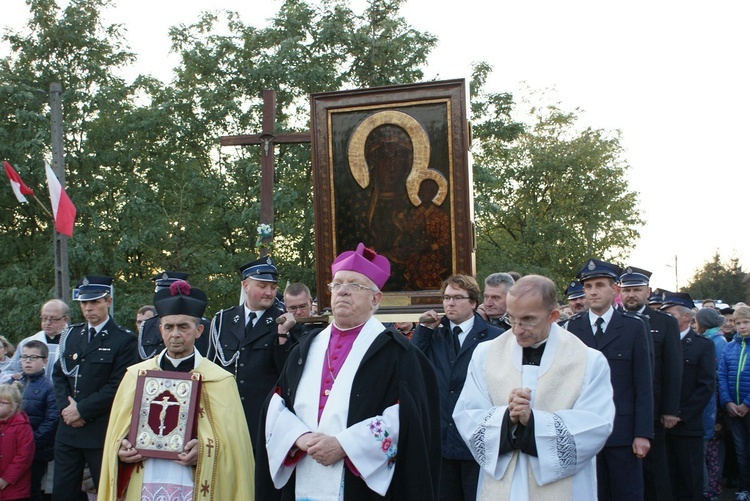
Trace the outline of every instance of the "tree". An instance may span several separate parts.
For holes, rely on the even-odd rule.
[[[474,167],[479,277],[500,270],[545,274],[561,285],[567,282],[589,256],[613,259],[622,258],[639,234],[637,228],[641,223],[636,194],[628,189],[625,174],[629,167],[624,159],[619,133],[580,126],[578,111],[565,111],[557,105],[532,106],[531,122],[523,128],[510,120],[509,96],[489,95],[490,107],[482,105],[481,91],[477,91],[478,104],[472,106],[474,121],[481,125],[474,129]],[[480,76],[487,68],[476,69]]]
[[[718,250],[711,260],[706,262],[701,269],[697,270],[687,286],[682,288],[682,292],[688,292],[694,299],[709,298],[720,299],[727,303],[731,304],[745,300],[745,289],[742,283],[748,273],[742,269],[737,258],[733,258],[727,263],[722,263]]]
[[[73,0],[61,11],[54,0],[29,0],[31,16],[26,31],[5,35],[13,54],[0,62],[0,154],[14,163],[27,183],[38,189],[44,187],[43,157],[49,150],[49,121],[45,91],[51,81],[62,82],[68,192],[79,210],[75,233],[68,246],[72,281],[87,273],[116,277],[116,319],[128,326],[138,307],[151,301],[150,276],[164,268],[191,272],[191,282],[208,292],[208,313],[238,301],[238,266],[256,257],[254,245],[259,212],[260,148],[219,150],[217,136],[259,130],[261,122],[261,93],[266,87],[277,90],[277,128],[287,131],[309,129],[308,94],[359,86],[414,82],[423,78],[421,68],[436,38],[411,28],[397,13],[403,0],[372,0],[361,15],[353,12],[345,1],[333,1],[316,8],[300,0],[287,0],[266,28],[244,25],[236,13],[207,13],[191,25],[170,30],[174,49],[182,58],[170,85],[141,75],[131,85],[116,75],[135,58],[127,50],[120,25],[103,25],[99,14],[110,0]],[[32,206],[19,206],[4,197],[0,217],[0,240],[10,257],[0,269],[0,297],[6,306],[0,329],[18,339],[39,328],[35,315],[39,305],[53,294],[51,222]],[[276,256],[283,279],[314,283],[314,247],[310,146],[292,145],[279,148],[275,173]],[[74,307],[74,320],[81,319]]]

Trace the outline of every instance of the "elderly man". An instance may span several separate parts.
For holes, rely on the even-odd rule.
[[[146,360],[160,353],[165,347],[160,329],[160,317],[153,306],[150,308],[154,309],[154,314],[142,321],[139,327],[138,336],[138,345],[139,355],[141,360]],[[154,292],[169,288],[171,284],[179,280],[187,281],[189,273],[170,271],[165,271],[155,275],[152,279],[155,284],[155,288]],[[195,346],[202,355],[206,356],[208,348],[208,340],[209,336],[200,336],[195,342]],[[202,318],[201,320],[204,330],[208,331],[210,324],[208,319]]]
[[[644,486],[642,460],[650,451],[650,441],[653,437],[653,382],[651,366],[651,346],[645,322],[639,317],[628,312],[621,312],[611,307],[619,289],[616,283],[622,273],[621,267],[613,264],[591,258],[579,272],[577,277],[583,284],[590,310],[570,318],[567,328],[588,346],[602,352],[609,363],[616,414],[613,430],[604,448],[597,456],[597,467],[599,498],[603,500],[613,499],[627,501],[644,498]]]
[[[440,481],[440,499],[447,501],[475,501],[480,468],[457,432],[451,415],[466,378],[466,372],[473,352],[479,344],[497,338],[504,330],[491,325],[475,312],[479,298],[479,287],[474,277],[463,275],[452,275],[444,281],[442,287],[444,315],[441,321],[434,310],[425,313],[424,317],[431,317],[434,321],[418,325],[411,342],[422,350],[431,363],[438,378],[440,393],[442,450],[442,461]],[[504,316],[507,288],[502,293],[502,307]],[[485,302],[489,297],[486,290],[496,286],[488,286],[485,290]],[[500,290],[492,290],[490,295],[500,294]]]
[[[288,346],[284,346],[289,338],[289,332],[295,324],[291,313],[284,313],[277,304],[278,270],[269,256],[246,264],[240,268],[243,291],[246,297],[243,304],[217,312],[211,323],[211,335],[207,358],[232,373],[235,377],[254,448],[256,452],[263,442],[258,442],[260,426],[260,414],[263,403],[276,383],[288,353]],[[276,319],[282,315],[285,319],[284,324],[277,324]]]
[[[253,478],[246,470],[252,471],[254,464],[249,435],[239,432],[246,424],[236,385],[231,375],[210,361],[203,358],[195,347],[195,342],[205,330],[201,320],[207,301],[206,294],[184,281],[178,280],[155,294],[154,303],[161,321],[159,326],[166,348],[157,356],[129,368],[117,392],[113,405],[109,423],[98,499],[102,501],[160,499],[169,493],[169,499],[253,499]],[[138,378],[141,371],[165,371],[164,377],[173,372],[198,374],[201,380],[200,411],[197,415],[196,435],[191,436],[176,460],[149,457],[145,459],[126,437],[131,427]],[[118,488],[126,491],[118,494]]]
[[[17,374],[19,378],[22,371],[20,358],[22,351],[22,347],[28,342],[34,340],[40,341],[48,345],[49,354],[45,370],[45,374],[48,379],[52,380],[53,368],[58,356],[58,348],[60,340],[60,334],[67,328],[70,315],[70,309],[66,303],[58,299],[53,299],[44,303],[40,312],[41,330],[32,336],[26,338],[19,342],[18,345],[9,365],[3,370],[2,374],[3,378]]]
[[[630,266],[626,269],[620,278],[620,297],[625,311],[645,316],[650,327],[650,339],[654,356],[653,375],[654,419],[654,437],[650,451],[644,460],[645,501],[658,500],[668,501],[672,499],[671,484],[666,480],[669,476],[666,448],[664,423],[677,416],[680,406],[680,395],[682,372],[682,353],[678,324],[674,317],[666,313],[652,309],[646,304],[652,291],[649,286],[651,271]]]
[[[483,319],[487,321],[493,326],[500,328],[504,331],[511,328],[506,319],[506,297],[508,290],[514,283],[513,277],[507,273],[494,273],[486,277],[483,296],[484,302],[477,307],[477,312]]]
[[[139,361],[134,333],[122,327],[109,316],[109,308],[112,302],[112,277],[87,276],[82,279],[77,299],[86,322],[73,325],[64,333],[60,345],[59,359],[54,368],[54,385],[57,405],[61,412],[54,453],[55,465],[53,500],[79,500],[84,467],[88,463],[94,485],[98,486],[99,482],[103,448],[108,419],[113,399],[127,367]]]
[[[550,500],[566,499],[597,500],[596,457],[612,430],[615,412],[608,363],[602,354],[590,348],[559,326],[555,284],[543,276],[529,275],[522,278],[509,290],[507,298],[508,319],[512,326],[512,333],[482,344],[475,349],[464,387],[453,414],[459,432],[482,468],[477,499]]]
[[[690,328],[694,305],[692,298],[686,293],[673,293],[665,295],[662,310],[675,317],[679,327],[681,342],[683,367],[679,410],[676,416],[671,416],[665,419],[667,452],[672,493],[675,499],[702,499],[703,487],[704,444],[703,438],[705,433],[703,415],[705,409],[714,395],[716,379],[716,363],[713,343]]]
[[[257,452],[256,498],[269,499],[273,494],[273,486],[282,490],[282,499],[313,499],[323,501],[363,501],[379,499],[400,500],[413,499],[436,500],[440,458],[439,397],[435,375],[426,358],[402,334],[386,329],[373,315],[382,300],[381,289],[390,275],[390,261],[360,244],[355,251],[343,252],[331,265],[333,280],[330,285],[333,325],[303,337],[292,350],[275,392],[266,403],[263,422],[266,447]]]

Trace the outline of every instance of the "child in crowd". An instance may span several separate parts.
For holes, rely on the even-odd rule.
[[[42,479],[46,472],[48,463],[53,460],[55,435],[59,418],[52,382],[45,376],[45,369],[49,354],[48,346],[44,342],[36,340],[32,340],[23,345],[20,359],[23,372],[19,381],[21,385],[23,398],[22,409],[27,415],[33,431],[36,450],[31,471],[31,501],[43,501],[41,486]]]
[[[25,413],[21,411],[21,393],[15,384],[0,385],[0,499],[5,501],[27,499],[30,493],[31,465],[34,457],[35,447],[33,433],[28,418]]]
[[[747,363],[750,353],[750,307],[742,306],[735,309],[733,317],[738,335],[725,348],[718,367],[719,393],[721,404],[727,411],[734,443],[739,473],[739,483],[736,495],[736,501],[750,501],[750,363]]]

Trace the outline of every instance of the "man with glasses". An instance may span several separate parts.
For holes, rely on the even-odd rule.
[[[581,339],[586,345],[603,353],[609,363],[616,414],[613,430],[604,448],[597,456],[597,471],[599,500],[631,500],[644,498],[643,458],[648,454],[654,433],[654,408],[650,342],[646,326],[643,320],[633,313],[619,311],[611,306],[620,288],[616,283],[623,271],[618,265],[590,258],[576,276],[583,284],[589,310],[570,319],[566,328]]]
[[[479,466],[457,431],[451,415],[463,387],[468,366],[475,348],[481,343],[497,337],[504,331],[487,323],[475,310],[479,304],[479,287],[474,277],[463,275],[452,275],[442,283],[443,306],[445,313],[441,320],[433,309],[425,313],[424,317],[431,317],[433,321],[418,326],[411,340],[427,357],[437,374],[440,393],[442,448],[442,462],[440,482],[440,500],[476,500]],[[506,297],[503,293],[503,311]]]
[[[544,500],[572,499],[597,500],[595,455],[603,446],[612,429],[615,414],[609,368],[605,358],[559,326],[555,284],[545,276],[529,275],[518,280],[508,292],[507,301],[508,319],[513,332],[478,346],[472,357],[464,387],[453,413],[457,429],[482,469],[479,485],[479,499]]]
[[[2,379],[6,379],[11,376],[18,378],[21,376],[22,368],[20,357],[23,346],[30,341],[34,340],[43,342],[48,346],[49,354],[46,364],[45,371],[45,376],[52,381],[53,367],[58,357],[58,347],[60,340],[60,334],[67,328],[70,314],[70,309],[66,303],[58,299],[54,299],[44,303],[41,309],[40,314],[41,330],[32,336],[25,338],[19,343],[10,363],[2,372]]]
[[[437,382],[428,360],[402,335],[386,327],[373,316],[383,297],[381,289],[390,276],[390,261],[360,244],[355,251],[344,252],[330,265],[333,277],[330,285],[333,322],[327,328],[307,334],[292,349],[277,388],[266,402],[263,418],[265,444],[257,451],[256,500],[268,500],[275,496],[274,487],[283,489],[283,499],[342,499],[346,501],[365,501],[379,499],[436,499],[439,470],[439,415]]]
[[[310,317],[312,308],[312,297],[309,289],[305,284],[299,283],[292,283],[285,288],[284,293],[284,303],[287,311],[291,313],[294,317],[299,318]]]
[[[267,256],[241,266],[242,286],[245,297],[244,304],[220,311],[213,318],[210,328],[210,337],[207,358],[216,363],[235,376],[254,451],[263,446],[263,441],[258,439],[261,409],[264,401],[275,385],[285,361],[289,346],[285,346],[289,338],[289,332],[294,325],[292,313],[285,313],[280,309],[276,299],[278,283],[278,271],[271,258]],[[282,315],[285,319],[284,324],[277,324],[276,319]]]

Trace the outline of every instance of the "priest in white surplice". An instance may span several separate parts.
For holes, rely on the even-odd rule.
[[[333,324],[323,330],[306,334],[291,351],[281,376],[277,390],[266,402],[262,423],[266,447],[257,451],[256,499],[274,499],[281,488],[281,500],[346,501],[436,499],[441,450],[440,443],[439,395],[435,373],[426,358],[406,337],[392,329],[387,329],[373,316],[383,296],[380,290],[390,275],[390,264],[386,258],[360,244],[356,250],[342,253],[331,265],[333,280],[329,287],[332,293]]]
[[[596,457],[612,430],[615,412],[608,364],[602,354],[585,346],[578,338],[559,327],[555,284],[544,276],[530,275],[519,280],[510,288],[507,298],[507,314],[513,330],[489,342],[480,344],[474,352],[464,387],[453,414],[457,428],[481,468],[477,500],[597,500]]]

